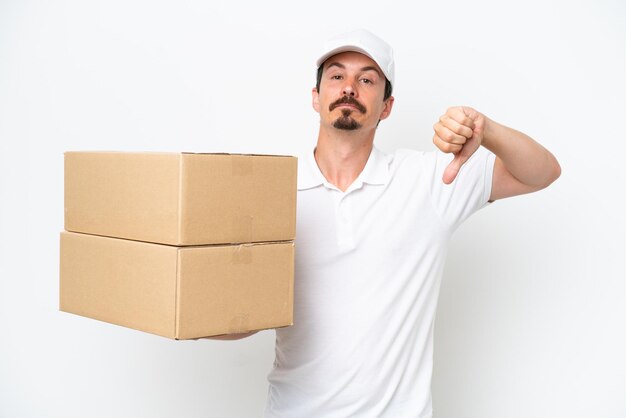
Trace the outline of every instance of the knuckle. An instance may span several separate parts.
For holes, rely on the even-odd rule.
[[[447,143],[446,145],[445,143],[445,151],[449,153],[451,153],[455,152],[456,148],[457,147],[453,144],[451,144]]]

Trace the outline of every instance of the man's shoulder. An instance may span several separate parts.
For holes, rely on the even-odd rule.
[[[437,150],[421,150],[406,148],[398,148],[390,152],[385,152],[385,154],[391,157],[399,162],[406,160],[424,160],[433,159],[437,158]]]
[[[427,151],[404,148],[398,148],[387,155],[391,167],[393,171],[400,170],[422,170],[432,166],[437,159],[437,155],[435,151]]]

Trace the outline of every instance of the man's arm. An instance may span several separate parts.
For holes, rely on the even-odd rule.
[[[561,175],[561,168],[555,157],[545,148],[523,133],[489,120],[486,124],[485,134],[483,138],[482,144],[496,155],[490,200],[495,200],[537,191],[547,187]]]
[[[490,201],[532,192],[540,190],[548,186],[560,176],[561,170],[556,158],[546,149],[527,135],[498,123],[469,107],[454,107],[449,109],[434,126],[435,134],[433,140],[436,146],[444,152],[455,154],[455,158],[445,170],[443,178],[444,183],[448,184],[453,181],[461,167],[477,149],[481,144],[496,155]]]

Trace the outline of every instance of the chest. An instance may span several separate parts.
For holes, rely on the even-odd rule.
[[[414,255],[420,252],[437,251],[447,241],[448,233],[442,227],[427,191],[418,182],[399,184],[393,183],[386,185],[366,185],[347,194],[322,187],[299,192],[298,197],[296,245],[298,263],[302,266],[322,265],[333,262],[339,258],[356,259],[352,262],[366,261],[379,258],[391,262],[396,258],[406,256],[408,251]]]

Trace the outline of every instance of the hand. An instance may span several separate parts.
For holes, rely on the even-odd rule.
[[[445,170],[443,176],[443,183],[448,184],[453,182],[462,166],[479,147],[482,143],[486,118],[484,115],[469,107],[460,106],[449,108],[446,112],[433,127],[435,132],[433,139],[433,143],[444,153],[453,153],[455,157]]]

